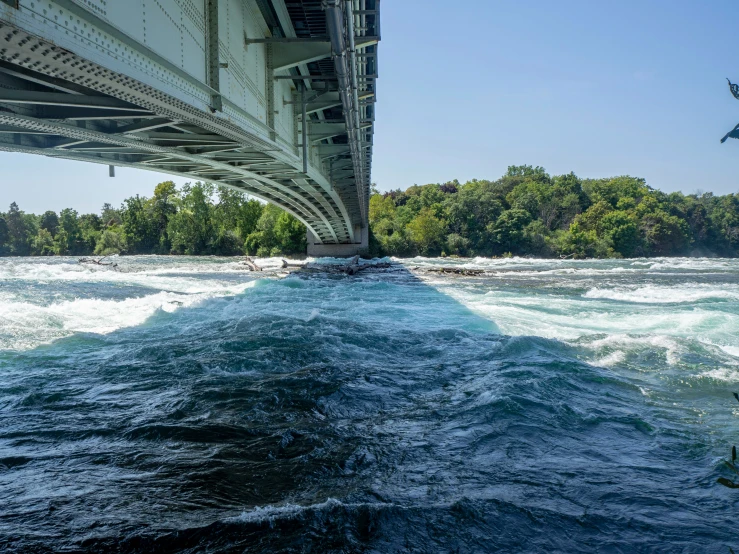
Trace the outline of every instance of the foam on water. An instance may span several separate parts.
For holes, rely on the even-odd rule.
[[[417,259],[401,261],[407,268],[459,265],[484,271],[476,277],[402,271],[346,275],[250,273],[230,258],[120,257],[120,272],[77,264],[75,259],[0,259],[0,517],[0,547],[11,551],[410,552],[552,551],[589,553],[603,545],[616,552],[724,551],[734,543],[733,520],[739,496],[714,484],[736,434],[733,391],[739,380],[739,261],[718,259],[555,260],[509,259]],[[281,259],[262,259],[261,267],[280,268]]]
[[[594,288],[587,291],[583,296],[587,298],[615,300],[621,302],[650,303],[655,304],[695,303],[705,300],[739,300],[739,286],[715,286],[699,283],[687,283],[680,286],[657,286],[653,285],[639,286],[630,286],[604,289]]]
[[[34,259],[27,263],[24,259],[0,260],[0,320],[0,350],[21,350],[77,333],[107,334],[119,329],[142,324],[158,311],[171,312],[181,307],[191,307],[207,299],[240,294],[253,285],[254,281],[243,282],[243,266],[231,261],[220,264],[199,264],[188,261],[163,267],[152,267],[118,258],[118,263],[127,266],[124,271],[115,271],[108,267],[87,266],[68,259],[57,260],[53,263]],[[77,287],[94,284],[100,286],[99,296],[85,298],[75,297],[78,288],[70,290],[70,283]],[[39,286],[43,286],[45,292],[39,293]]]
[[[222,296],[241,293],[255,283],[251,282],[238,286],[225,287],[206,293],[181,294],[165,292],[120,301],[95,299],[78,299],[41,306],[30,302],[17,302],[7,301],[0,303],[0,319],[5,322],[0,328],[0,349],[17,350],[32,348],[46,342],[77,333],[107,334],[122,328],[140,325],[158,311],[172,312],[181,307],[191,307],[205,300]]]

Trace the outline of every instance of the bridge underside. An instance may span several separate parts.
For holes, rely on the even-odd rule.
[[[212,84],[204,85],[209,99],[203,106],[156,86],[107,67],[99,62],[27,30],[5,15],[12,9],[0,4],[0,150],[36,154],[116,166],[142,168],[232,187],[282,207],[306,224],[313,244],[360,245],[367,218],[366,209],[370,153],[360,159],[348,133],[346,98],[337,87],[331,55],[321,62],[286,68],[269,68],[265,86],[272,95],[273,79],[278,83],[284,79],[292,91],[290,102],[268,102],[267,109],[290,109],[295,124],[293,141],[288,142],[270,126],[231,104],[226,96],[215,95]],[[96,23],[95,17],[77,9],[77,13]],[[357,163],[364,168],[361,184]],[[319,5],[313,15],[325,16]],[[325,78],[321,87],[314,73]],[[303,146],[304,133],[310,143]],[[129,44],[132,54],[137,44]],[[285,32],[272,28],[279,35]]]

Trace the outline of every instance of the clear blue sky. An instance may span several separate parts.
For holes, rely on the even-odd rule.
[[[739,50],[737,46],[739,4],[734,1],[642,0],[597,1],[473,0],[386,0],[382,4],[382,38],[373,179],[381,190],[455,179],[498,178],[510,164],[542,165],[552,174],[572,171],[583,177],[629,174],[644,177],[653,186],[663,190],[739,192],[739,140],[720,145],[718,140],[739,121],[739,102],[730,95],[725,78],[739,81]],[[107,177],[107,167],[0,152],[0,210],[16,199],[23,210],[35,212],[72,206],[82,212],[97,211],[105,200],[117,205],[126,197],[136,193],[150,195],[155,183],[167,177],[120,167],[114,180]]]

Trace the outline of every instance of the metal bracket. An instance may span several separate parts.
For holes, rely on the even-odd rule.
[[[223,111],[223,101],[220,93],[220,69],[222,65],[219,60],[218,0],[207,0],[206,13],[206,37],[207,69],[206,73],[208,86],[218,93],[211,95],[211,111]]]

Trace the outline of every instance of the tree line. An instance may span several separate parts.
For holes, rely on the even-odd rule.
[[[179,190],[171,180],[157,184],[151,199],[137,195],[126,199],[118,209],[106,203],[99,214],[80,214],[70,207],[59,212],[48,211],[41,215],[24,213],[14,201],[6,213],[0,213],[0,255],[12,256],[144,254],[237,255],[277,256],[304,253],[306,248],[305,227],[291,215],[275,206],[263,204],[237,191],[204,183],[186,184]]]
[[[550,176],[542,167],[510,166],[501,179],[424,185],[381,193],[374,188],[370,200],[370,254],[376,256],[454,255],[461,256],[526,256],[586,258],[699,255],[739,256],[739,194],[716,196],[710,193],[665,193],[648,186],[644,179],[626,176],[598,179],[581,179],[572,173]],[[118,209],[106,203],[99,214],[79,214],[71,208],[37,215],[24,213],[14,202],[7,213],[0,213],[0,255],[189,254],[280,256],[306,253],[306,228],[292,216],[276,206],[263,204],[237,191],[200,182],[177,188],[172,181],[158,183],[151,198],[136,196],[126,199]]]
[[[501,256],[513,255],[526,256],[588,258],[697,255],[695,256],[739,256],[739,194],[716,196],[710,193],[683,194],[678,192],[667,194],[649,187],[643,179],[626,176],[598,179],[582,179],[573,174],[550,176],[542,167],[509,166],[506,174],[496,181],[474,180],[461,184],[457,181],[413,187],[381,194],[375,190],[370,199],[370,219],[372,250],[379,255],[408,256],[416,255]]]

